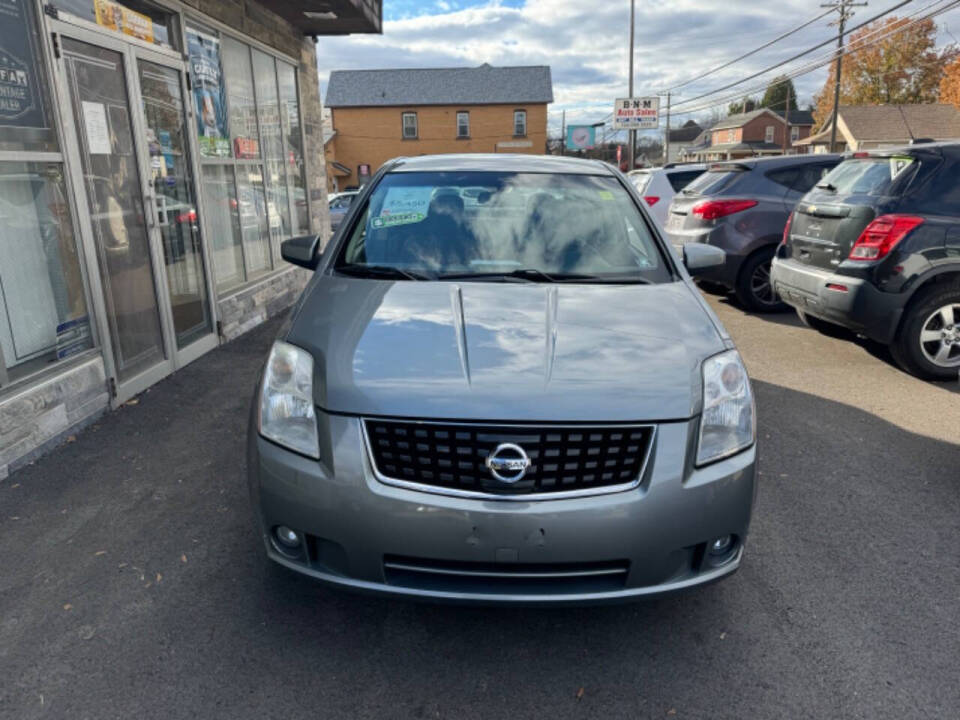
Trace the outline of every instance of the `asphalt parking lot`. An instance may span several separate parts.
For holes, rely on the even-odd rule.
[[[960,716],[960,544],[960,384],[928,384],[902,374],[875,346],[821,335],[800,326],[793,316],[751,317],[727,301],[709,299],[737,341],[755,382],[760,422],[761,485],[744,566],[732,579],[688,594],[627,606],[569,609],[502,609],[432,606],[342,594],[268,567],[254,538],[243,476],[244,429],[250,389],[277,326],[275,321],[202,358],[37,462],[0,483],[0,717],[5,718],[444,718],[954,718]]]

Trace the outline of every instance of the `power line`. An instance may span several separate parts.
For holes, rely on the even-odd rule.
[[[668,88],[669,91],[673,91],[720,71],[767,48],[776,43],[804,29],[824,17],[832,11],[832,9],[824,12],[804,23],[784,33],[764,44],[746,53],[723,64],[702,73],[688,80]]]
[[[830,38],[787,59],[739,80],[728,84],[709,92],[694,97],[677,104],[680,105],[687,104],[734,87],[780,67],[834,42],[834,38]],[[899,3],[848,30],[852,32],[913,1],[911,0],[903,0]]]

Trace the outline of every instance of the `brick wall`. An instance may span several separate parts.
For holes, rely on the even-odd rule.
[[[357,166],[362,163],[370,164],[372,172],[394,157],[441,153],[489,153],[500,152],[544,154],[546,150],[547,104],[528,105],[440,106],[369,108],[334,108],[332,113],[335,136],[332,142],[332,158],[351,169],[352,176],[339,179],[341,187],[357,184]],[[402,138],[402,116],[403,112],[417,112],[419,139],[407,140]],[[514,110],[527,110],[527,135],[521,139],[513,136]],[[470,138],[457,139],[456,113],[465,110],[470,112]],[[498,147],[498,143],[512,143],[529,142],[529,147]]]

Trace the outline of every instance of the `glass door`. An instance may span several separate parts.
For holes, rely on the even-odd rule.
[[[85,229],[89,251],[97,260],[97,278],[93,285],[102,297],[99,309],[100,325],[109,331],[104,343],[110,350],[108,372],[115,382],[115,404],[139,392],[218,344],[201,228],[188,98],[183,57],[53,20],[61,48],[61,104],[72,109],[73,127],[67,143],[79,157],[79,169],[73,169],[75,188],[84,188],[90,223]]]
[[[137,79],[142,101],[143,123],[143,146],[147,153],[145,161],[148,180],[147,203],[153,209],[148,220],[162,253],[175,350],[178,354],[204,339],[215,341],[202,246],[197,196],[189,145],[189,127],[184,99],[182,71],[142,57],[141,51],[137,50]]]
[[[92,44],[64,36],[61,41],[63,66],[73,112],[82,173],[82,185],[85,189],[110,339],[116,386],[122,387],[139,377],[147,385],[169,372],[169,357],[164,336],[150,235],[146,217],[136,139],[126,72],[127,60],[123,51]]]

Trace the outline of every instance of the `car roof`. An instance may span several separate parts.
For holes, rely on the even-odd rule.
[[[888,157],[894,155],[915,154],[933,150],[942,152],[945,151],[950,155],[954,155],[960,152],[960,144],[956,141],[941,141],[937,142],[919,142],[911,144],[893,147],[881,148],[852,153],[848,153],[845,157],[848,158],[866,154],[877,157]]]
[[[398,158],[387,163],[387,172],[512,172],[599,175],[614,176],[614,171],[611,166],[601,161],[558,156],[515,154],[441,154]]]
[[[803,155],[775,156],[756,158],[745,158],[737,160],[721,161],[708,163],[708,169],[725,166],[735,166],[750,168],[760,167],[764,169],[773,169],[779,167],[784,167],[835,160],[839,161],[843,159],[842,154],[807,154]]]

